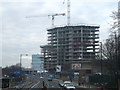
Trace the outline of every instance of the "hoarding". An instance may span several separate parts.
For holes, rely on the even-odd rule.
[[[75,63],[77,64],[72,64],[72,69],[77,70],[81,69],[81,64],[79,64]]]

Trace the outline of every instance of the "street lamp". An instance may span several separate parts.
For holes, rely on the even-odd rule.
[[[22,73],[22,56],[28,56],[28,54],[20,54],[20,70]]]
[[[101,53],[100,51],[101,55],[101,73],[102,75],[102,70],[103,72],[102,68],[103,70],[102,65],[103,67],[102,62],[102,42],[100,42],[100,49]]]

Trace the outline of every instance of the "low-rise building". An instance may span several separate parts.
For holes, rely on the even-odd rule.
[[[34,54],[33,56],[32,54],[32,68],[33,70],[42,71],[44,70],[44,60],[43,55],[38,54]]]

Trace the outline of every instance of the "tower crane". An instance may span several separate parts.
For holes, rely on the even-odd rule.
[[[49,18],[51,15],[52,19],[52,27],[54,27],[54,17],[57,16],[61,16],[59,15],[65,16],[65,13],[61,13],[59,14],[55,14],[47,15]],[[42,16],[27,16],[26,18],[39,17],[44,17]]]
[[[65,13],[60,13],[62,14],[57,14],[49,15],[47,15],[52,17],[52,26],[54,26],[54,18],[55,16],[59,16],[60,15],[65,16]]]
[[[70,0],[67,0],[67,24],[69,27],[70,23]],[[65,1],[65,0],[63,2],[64,5]]]

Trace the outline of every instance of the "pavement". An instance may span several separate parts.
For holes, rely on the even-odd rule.
[[[75,87],[86,88],[99,88],[97,86],[88,84],[87,83],[85,84],[81,84],[79,85],[76,81],[72,81],[73,85],[77,86]]]

